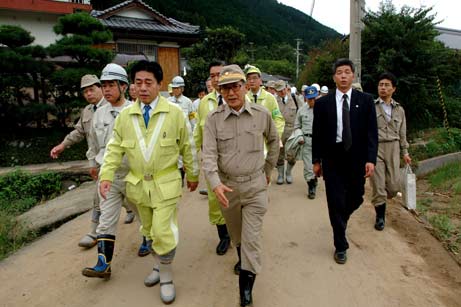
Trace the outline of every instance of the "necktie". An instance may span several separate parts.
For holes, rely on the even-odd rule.
[[[97,105],[93,105],[93,111],[95,112],[97,109]]]
[[[343,127],[342,136],[342,140],[344,147],[345,151],[349,150],[352,144],[351,130],[350,123],[350,114],[348,102],[348,97],[345,93],[343,96],[342,117]]]
[[[254,102],[257,103],[257,97],[258,97],[255,93],[253,96],[254,98]]]
[[[149,112],[151,110],[151,106],[149,105],[145,105],[144,108],[144,112],[143,116],[146,127],[147,129],[149,121],[150,117]]]
[[[219,97],[218,100],[218,106],[222,105],[223,104],[223,100],[221,95],[217,96]]]
[[[112,110],[110,111],[112,116],[113,116],[114,120],[118,115],[120,113],[116,110]]]

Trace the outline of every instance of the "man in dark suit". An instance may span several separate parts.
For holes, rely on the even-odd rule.
[[[378,142],[377,133],[376,113],[372,97],[369,95],[352,89],[352,84],[354,77],[354,64],[348,59],[338,59],[333,66],[333,78],[337,86],[336,90],[325,96],[318,99],[314,108],[313,136],[312,141],[314,172],[318,177],[323,174],[326,188],[327,200],[330,220],[333,230],[335,250],[334,258],[337,263],[344,264],[347,259],[346,251],[349,246],[346,237],[346,230],[348,221],[351,215],[363,202],[365,179],[373,175],[377,157],[377,146]]]

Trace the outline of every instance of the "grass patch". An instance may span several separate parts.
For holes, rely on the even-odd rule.
[[[461,129],[455,128],[450,128],[450,134],[445,128],[434,128],[436,129],[421,130],[409,136],[412,144],[409,150],[412,158],[415,162],[450,153],[461,151]]]
[[[36,175],[32,175],[18,171],[0,177],[0,260],[22,247],[25,244],[36,238],[39,234],[25,229],[18,223],[16,218],[20,215],[41,202],[54,197],[60,193],[62,176],[57,173],[45,173]]]
[[[456,162],[444,166],[424,178],[418,180],[417,210],[421,217],[432,225],[433,229],[433,234],[442,241],[444,246],[453,254],[461,265],[461,257],[460,253],[461,249],[461,163]]]

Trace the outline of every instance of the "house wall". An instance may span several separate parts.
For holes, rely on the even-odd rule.
[[[0,10],[0,24],[12,25],[19,26],[28,31],[35,37],[35,41],[31,44],[36,45],[40,45],[45,47],[55,42],[58,37],[53,31],[53,26],[56,24],[57,20],[60,16],[53,14],[39,13],[19,11]]]

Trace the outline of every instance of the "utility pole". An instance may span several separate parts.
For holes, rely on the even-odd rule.
[[[296,38],[296,81],[298,81],[299,73],[299,58],[301,49],[300,48],[300,44],[302,40],[298,38],[297,40]]]
[[[365,7],[365,0],[350,0],[350,26],[349,49],[349,59],[352,60],[355,65],[355,76],[354,81],[361,83],[361,31],[363,28],[363,24],[362,20]]]
[[[249,47],[248,51],[250,52],[251,56],[250,61],[251,59],[251,64],[254,64],[254,44],[253,42],[249,42],[250,47]]]

